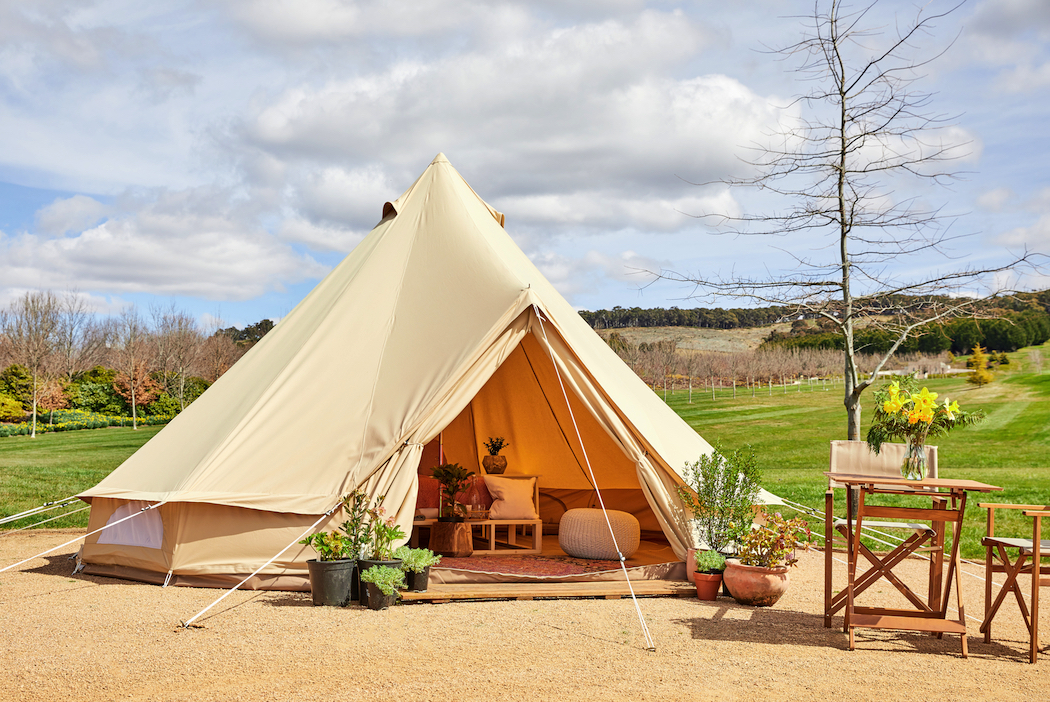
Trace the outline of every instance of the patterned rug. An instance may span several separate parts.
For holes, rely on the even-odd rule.
[[[463,558],[443,558],[436,567],[477,572],[539,577],[556,577],[596,573],[620,569],[619,561],[585,559],[567,556],[516,555],[514,556],[483,556]]]

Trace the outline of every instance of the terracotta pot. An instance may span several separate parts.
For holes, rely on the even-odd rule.
[[[507,458],[501,455],[485,455],[482,460],[482,464],[487,474],[500,474],[504,473],[507,467]]]
[[[689,548],[687,551],[685,562],[685,567],[686,579],[691,581],[696,570],[695,555],[698,549]]]
[[[694,581],[697,591],[697,595],[700,600],[711,601],[716,601],[722,583],[723,577],[722,573],[715,573],[693,572]]]
[[[733,598],[739,603],[754,606],[773,606],[789,588],[788,566],[769,568],[745,565],[734,559],[729,559],[724,574],[724,582]]]

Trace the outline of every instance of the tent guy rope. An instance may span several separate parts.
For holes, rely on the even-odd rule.
[[[180,626],[188,629],[193,622],[243,585],[272,563],[289,549],[308,535],[323,521],[332,515],[342,504],[341,500],[325,513],[298,537],[270,559],[206,607],[190,618],[184,621],[180,621]],[[165,585],[170,578],[170,572],[167,580],[166,578]]]
[[[70,545],[118,524],[136,517],[143,513],[167,503],[168,502],[164,501],[142,508],[140,511],[107,524],[100,528],[81,536],[79,536],[69,541],[47,550],[41,553],[6,567],[0,570],[1,573],[43,556]]]
[[[4,531],[3,534],[11,534],[38,527],[41,525],[90,509],[90,506],[87,506],[74,510],[22,527]]]
[[[64,507],[77,502],[76,497],[68,497],[63,499],[45,503],[38,507],[34,508],[12,515],[0,518],[0,525],[16,521],[32,516]]]
[[[615,548],[619,557],[619,561],[637,613],[646,643],[646,650],[655,652],[656,648],[649,629],[641,610],[625,564],[625,558],[620,549],[600,491],[578,426],[555,358],[554,350],[547,337],[543,320],[542,312],[534,304],[533,308],[539,321],[541,331],[553,365],[584,459],[604,516]]]

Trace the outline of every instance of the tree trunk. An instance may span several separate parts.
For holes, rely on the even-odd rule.
[[[135,384],[134,371],[133,371],[130,382],[131,388],[131,402],[132,408],[133,430],[137,430],[137,412],[135,388]]]
[[[37,416],[38,388],[37,377],[34,373],[33,380],[32,413],[31,438],[35,438],[36,434]]]

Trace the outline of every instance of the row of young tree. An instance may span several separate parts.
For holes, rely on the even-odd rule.
[[[173,416],[182,410],[237,361],[253,342],[235,339],[237,329],[203,329],[190,314],[174,307],[152,307],[144,313],[132,305],[123,309],[118,316],[98,317],[78,293],[28,292],[0,310],[0,421],[17,421],[28,416],[35,437],[39,414],[68,408],[81,409],[108,415],[130,416],[135,429],[142,413]],[[274,325],[268,321],[254,325],[260,337]]]
[[[682,388],[690,393],[690,402],[694,392],[716,392],[716,389],[754,395],[763,390],[772,393],[775,385],[782,392],[792,383],[801,387],[817,382],[824,386],[828,383],[842,384],[842,352],[830,349],[773,347],[743,352],[714,352],[677,348],[677,341],[669,340],[632,345],[615,331],[606,338],[609,345],[654,391],[668,393]],[[895,367],[902,372],[926,375],[946,373],[955,359],[947,350],[935,354],[897,353]],[[871,374],[879,367],[881,355],[859,353],[856,359],[863,372]],[[993,364],[1010,363],[1005,354],[992,354],[988,362]]]

